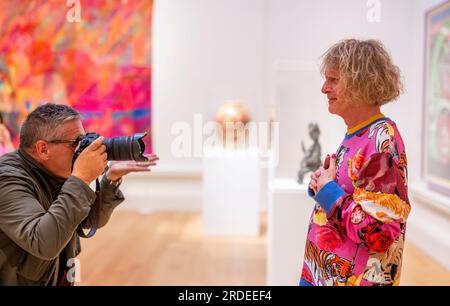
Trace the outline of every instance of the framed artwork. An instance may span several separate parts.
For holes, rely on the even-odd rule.
[[[426,13],[425,62],[424,121],[424,141],[422,166],[424,179],[432,189],[445,193],[450,195],[450,1],[446,1],[440,5],[430,10]]]
[[[7,125],[13,135],[13,142],[17,146],[20,126],[27,114],[43,103],[50,102],[70,105],[82,113],[84,129],[88,132],[96,132],[107,137],[130,135],[139,132],[150,132],[151,122],[151,36],[152,0],[105,1],[101,0],[66,1],[56,0],[11,0],[0,2],[0,110],[6,118]],[[150,137],[145,137],[147,152],[151,151]]]

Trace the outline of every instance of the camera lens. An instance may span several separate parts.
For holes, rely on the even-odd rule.
[[[106,151],[108,156],[108,160],[113,161],[123,161],[127,160],[144,161],[149,160],[143,155],[145,150],[145,142],[141,139],[147,135],[147,133],[139,133],[132,136],[123,136],[105,139],[104,144],[106,147]]]

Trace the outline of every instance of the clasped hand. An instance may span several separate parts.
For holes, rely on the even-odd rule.
[[[316,194],[329,182],[335,180],[336,176],[336,156],[334,153],[331,157],[327,155],[322,166],[310,175],[311,180],[309,186]]]

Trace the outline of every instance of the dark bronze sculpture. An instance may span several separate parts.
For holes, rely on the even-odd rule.
[[[301,161],[300,165],[300,169],[298,172],[298,180],[297,180],[299,184],[303,184],[304,175],[309,172],[312,172],[316,170],[322,165],[321,158],[321,147],[318,140],[320,134],[320,130],[317,124],[313,123],[308,124],[309,136],[313,140],[313,144],[306,151],[303,141],[301,142],[302,150],[305,155]]]

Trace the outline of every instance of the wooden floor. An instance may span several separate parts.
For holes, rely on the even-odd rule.
[[[262,217],[261,237],[233,238],[227,237],[219,238],[202,236],[201,213],[161,212],[145,215],[134,212],[116,211],[107,226],[99,231],[94,238],[82,240],[82,252],[79,258],[81,265],[81,281],[77,285],[265,285],[267,236],[266,229],[266,215]],[[402,285],[450,285],[450,272],[432,260],[411,244],[406,244],[402,274]]]

